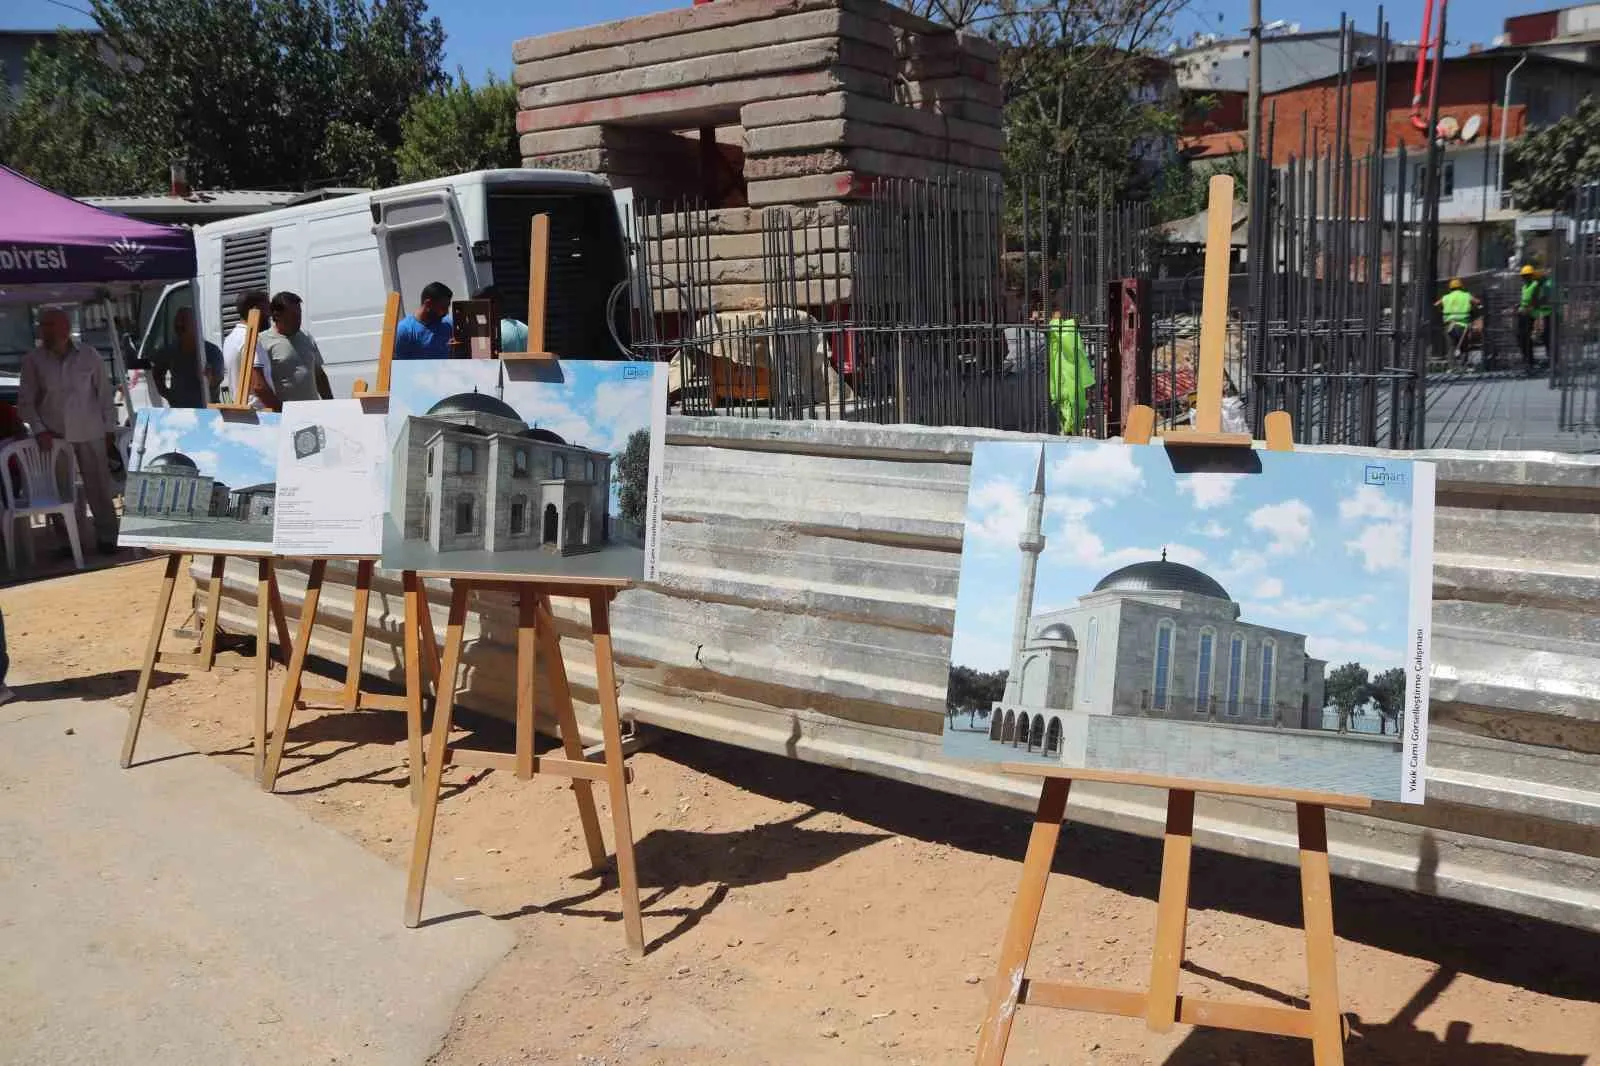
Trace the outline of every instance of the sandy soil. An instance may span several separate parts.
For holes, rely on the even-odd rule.
[[[587,876],[573,802],[564,786],[452,768],[435,848],[431,883],[514,927],[520,945],[463,1003],[437,1064],[785,1064],[966,1066],[970,1058],[1027,831],[1023,814],[860,776],[669,735],[634,758],[633,812],[651,952],[641,961],[626,956],[613,886]],[[1353,1066],[1574,1066],[1600,1062],[1600,936],[1343,881],[1334,886],[1342,996],[1354,1031],[1346,1059]],[[159,572],[154,561],[0,590],[15,667],[28,695],[73,693],[129,701]],[[1160,854],[1154,842],[1068,824],[1048,899],[1033,974],[1132,986],[1146,979]],[[1200,852],[1195,859],[1186,993],[1282,1001],[1305,995],[1295,870]],[[406,795],[402,716],[308,712],[292,729],[281,800],[297,804],[397,865],[405,864],[413,821]],[[1128,1066],[1294,1066],[1312,1061],[1300,1042],[1185,1029],[1158,1036],[1132,1020],[1023,1009],[1007,1062]],[[204,676],[161,672],[151,702],[152,719],[243,774],[249,772],[248,672],[220,669]],[[472,722],[488,744],[510,745],[499,726]]]

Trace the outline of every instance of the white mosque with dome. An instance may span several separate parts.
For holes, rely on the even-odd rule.
[[[1020,545],[1022,562],[1014,619],[1010,669],[1003,699],[991,708],[988,740],[1030,757],[1088,766],[1092,719],[1105,716],[1297,730],[1320,729],[1326,662],[1306,654],[1306,635],[1244,621],[1239,605],[1219,582],[1199,569],[1161,557],[1133,563],[1107,574],[1069,607],[1033,614],[1037,570],[1045,544],[1042,528],[1045,493],[1044,458],[1042,450]]]

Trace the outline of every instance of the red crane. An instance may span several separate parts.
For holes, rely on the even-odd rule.
[[[1441,76],[1444,45],[1445,13],[1448,0],[1425,0],[1425,5],[1416,66],[1411,118],[1412,124],[1420,131],[1429,132],[1429,117],[1434,111]],[[1434,17],[1437,8],[1437,26]]]

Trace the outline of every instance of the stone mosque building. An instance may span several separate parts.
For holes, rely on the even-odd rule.
[[[1216,580],[1198,569],[1160,557],[1125,566],[1104,576],[1072,606],[1033,615],[1033,600],[1039,557],[1043,550],[1044,458],[1042,450],[1020,546],[1023,561],[1014,623],[1011,667],[1004,697],[991,711],[989,740],[1082,765],[1092,716],[1130,716],[1192,722],[1305,729],[1320,729],[1326,663],[1306,654],[1304,635],[1242,620],[1240,607]]]
[[[394,500],[403,500],[403,513],[394,515],[405,540],[426,541],[434,551],[540,549],[566,556],[604,549],[612,535],[609,513],[612,455],[569,442],[547,429],[528,426],[503,397],[503,381],[494,395],[475,391],[443,398],[423,415],[409,417],[395,444],[393,459]]]
[[[160,453],[145,463],[144,456],[149,427],[146,422],[138,441],[134,469],[128,473],[124,493],[124,514],[156,520],[203,522],[237,521],[271,525],[275,500],[275,483],[266,483],[235,489],[200,471],[194,459],[178,451]]]

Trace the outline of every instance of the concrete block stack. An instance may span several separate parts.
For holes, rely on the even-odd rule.
[[[604,175],[642,200],[707,202],[713,207],[709,251],[713,284],[725,287],[717,307],[760,307],[762,207],[822,205],[864,197],[884,178],[932,178],[963,172],[998,176],[1002,160],[998,54],[989,41],[934,25],[880,0],[720,0],[712,3],[516,41],[514,79],[519,89],[518,127],[524,166],[583,170]],[[801,276],[828,281],[832,299],[848,298],[849,256],[838,246],[809,250]]]

